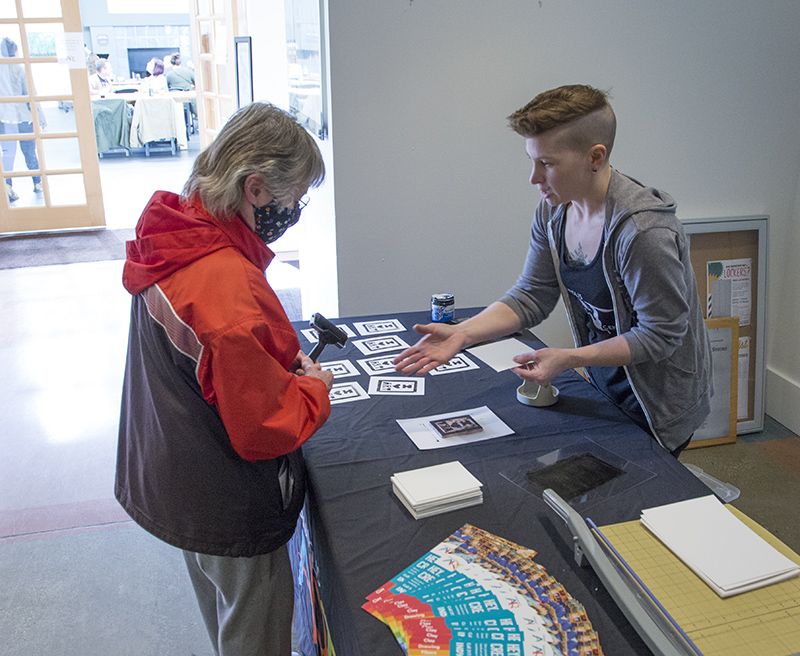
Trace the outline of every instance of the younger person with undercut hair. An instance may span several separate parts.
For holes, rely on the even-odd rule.
[[[616,133],[616,118],[605,93],[586,85],[568,85],[544,92],[509,117],[509,126],[525,139],[527,153],[533,165],[530,181],[542,194],[532,224],[528,254],[519,280],[503,297],[472,318],[455,326],[438,323],[414,326],[423,338],[396,358],[396,370],[421,375],[448,361],[461,349],[482,341],[499,338],[542,323],[562,297],[573,333],[576,349],[543,348],[514,358],[521,365],[513,370],[520,378],[544,385],[569,368],[585,368],[592,384],[677,458],[709,413],[712,393],[711,350],[689,254],[689,246],[671,196],[614,170],[608,162]]]

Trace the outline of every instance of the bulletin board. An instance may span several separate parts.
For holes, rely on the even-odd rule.
[[[767,301],[768,216],[747,216],[743,217],[683,220],[684,228],[690,240],[691,261],[697,281],[699,294],[706,318],[735,317],[739,318],[738,375],[736,414],[738,435],[763,430],[764,420],[764,405]]]

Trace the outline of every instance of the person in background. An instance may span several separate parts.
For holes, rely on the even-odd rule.
[[[34,133],[33,118],[30,102],[0,103],[0,134],[30,134]],[[13,170],[16,157],[17,143],[23,154],[28,170],[39,170],[39,162],[36,150],[36,143],[34,139],[25,139],[17,141],[1,141],[3,170],[7,173]],[[0,96],[28,96],[26,73],[22,64],[0,64]],[[13,58],[17,56],[18,48],[17,43],[5,36],[0,43],[0,55],[4,58]],[[5,182],[7,197],[12,202],[19,199],[18,193],[14,190],[12,178],[6,177]],[[46,118],[41,106],[37,102],[36,111],[41,130],[45,130],[47,126]],[[43,193],[42,180],[40,176],[32,176],[34,193]]]
[[[97,72],[96,67],[97,63],[100,58],[90,50],[87,44],[84,44],[84,49],[86,64],[87,71],[88,75],[92,75]]]
[[[170,90],[189,91],[195,89],[195,78],[192,70],[181,65],[182,62],[180,53],[175,53],[170,58],[170,62],[173,66],[166,74],[167,83]],[[197,119],[196,100],[190,100],[190,112],[192,119]]]
[[[324,162],[312,137],[288,114],[270,104],[253,103],[232,116],[212,143],[198,156],[181,195],[160,191],[154,194],[138,222],[135,241],[128,242],[122,282],[133,298],[120,421],[115,496],[131,517],[152,534],[182,551],[214,652],[220,656],[287,656],[291,650],[293,580],[286,544],[292,536],[305,495],[305,465],[300,447],[329,418],[332,375],[302,352],[295,332],[264,273],[274,255],[268,246],[299,219],[306,190],[324,181]]]
[[[193,71],[191,69],[181,66],[181,56],[178,52],[169,57],[172,67],[166,74],[166,78],[170,89],[186,91],[194,89],[195,85],[195,79]]]
[[[140,91],[152,95],[156,95],[167,94],[169,90],[168,84],[164,72],[164,66],[163,61],[159,59],[154,60],[151,75],[143,80],[140,87]],[[149,71],[149,63],[148,68]]]
[[[105,95],[113,92],[112,82],[114,78],[112,65],[109,60],[101,58],[96,61],[96,73],[89,75],[89,82],[90,94],[95,95]]]
[[[526,150],[533,166],[530,183],[538,187],[541,197],[535,212],[526,261],[517,283],[499,300],[477,315],[458,325],[432,324],[414,327],[424,337],[394,360],[398,371],[423,374],[446,362],[462,348],[537,325],[551,313],[559,298],[563,299],[573,333],[575,349],[544,348],[513,358],[520,366],[512,370],[521,378],[544,386],[565,369],[586,368],[592,384],[676,458],[709,413],[713,387],[710,345],[689,253],[689,242],[675,213],[677,205],[668,194],[642,184],[610,167],[609,159],[616,132],[616,118],[605,93],[586,85],[570,85],[544,92],[508,118],[512,129],[525,138]]]

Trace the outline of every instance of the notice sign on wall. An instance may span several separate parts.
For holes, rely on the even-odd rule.
[[[752,285],[752,260],[748,258],[734,260],[712,261],[707,262],[707,314],[708,318],[729,317],[738,317],[740,326],[750,325],[752,301],[751,293]]]

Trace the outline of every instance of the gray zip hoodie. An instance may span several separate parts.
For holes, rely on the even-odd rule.
[[[627,340],[631,353],[631,364],[625,367],[626,374],[657,441],[668,450],[676,449],[702,424],[709,412],[713,386],[711,367],[711,349],[689,254],[689,245],[681,223],[675,215],[676,204],[668,194],[642,185],[637,181],[613,170],[606,199],[606,222],[604,230],[603,269],[613,300],[617,333]],[[584,323],[575,320],[577,310],[559,275],[559,256],[567,205],[552,207],[542,200],[537,208],[531,230],[531,240],[523,270],[517,282],[502,299],[519,317],[523,326],[532,327],[544,320],[554,308],[560,295],[564,302],[576,346],[589,345],[588,333]]]

